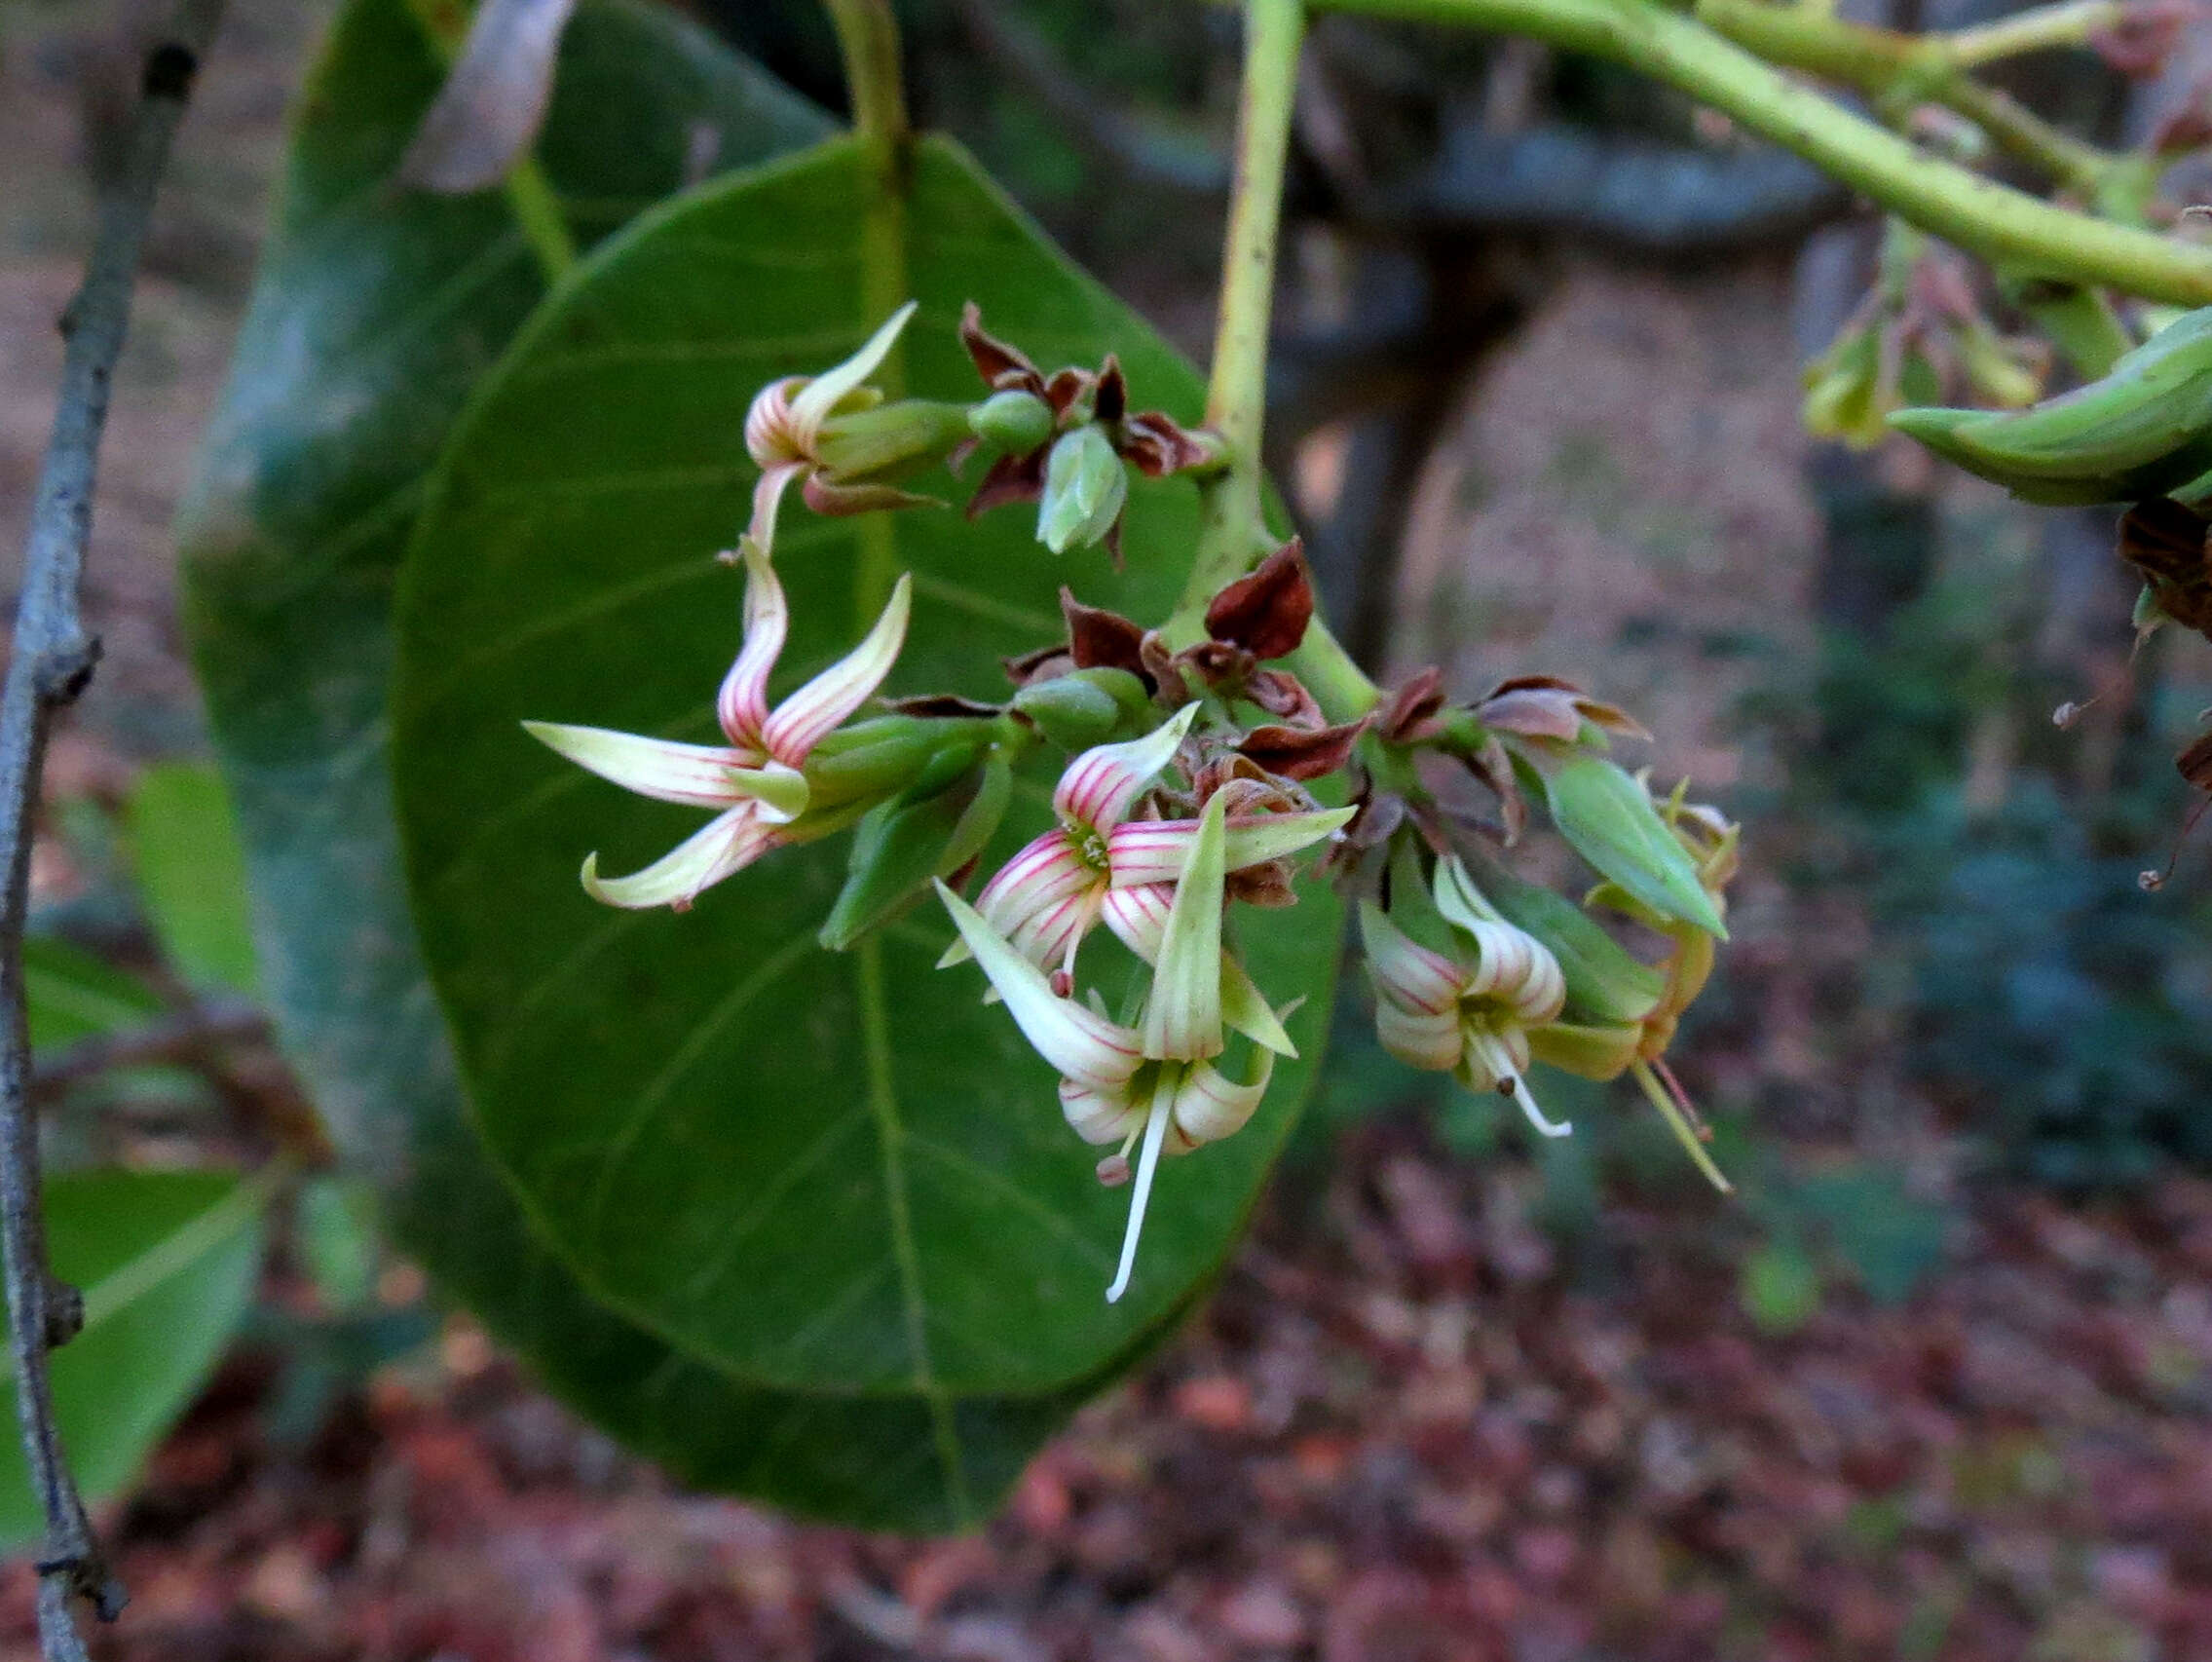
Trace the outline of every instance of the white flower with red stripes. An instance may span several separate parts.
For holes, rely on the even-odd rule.
[[[789,610],[784,591],[764,550],[749,540],[741,549],[746,575],[743,644],[718,694],[717,715],[728,745],[700,745],[582,726],[525,721],[526,730],[569,760],[627,789],[657,800],[719,811],[715,818],[662,858],[628,878],[601,879],[595,851],[582,862],[581,885],[595,898],[616,907],[688,909],[699,893],[776,848],[839,828],[806,816],[812,793],[802,768],[815,746],[860,708],[887,676],[903,645],[910,610],[910,579],[901,576],[879,621],[857,648],[769,710],[767,682],[789,633]]]
[[[1132,810],[1173,762],[1200,709],[1192,702],[1149,736],[1087,750],[1069,763],[1053,795],[1059,824],[1023,847],[994,877],[976,900],[976,909],[988,925],[1050,977],[1056,992],[1072,992],[1077,949],[1101,922],[1148,963],[1157,961],[1159,937],[1199,828],[1198,818],[1132,819]],[[1354,810],[1240,815],[1225,822],[1224,869],[1237,871],[1287,856],[1330,836],[1353,816]],[[1261,1021],[1265,1006],[1230,960],[1227,974],[1240,985],[1231,997],[1232,1025]],[[956,942],[943,963],[958,963],[968,953]]]
[[[1369,973],[1375,990],[1378,1039],[1391,1054],[1416,1068],[1449,1072],[1472,1088],[1511,1095],[1533,1126],[1546,1136],[1567,1136],[1572,1126],[1544,1116],[1523,1078],[1530,1060],[1528,1032],[1556,1020],[1565,1002],[1565,983],[1557,959],[1541,940],[1504,920],[1482,897],[1456,859],[1447,857],[1439,865],[1432,898],[1450,936],[1448,951],[1436,951],[1413,940],[1372,902],[1362,902],[1361,917]]]
[[[1101,1010],[1061,995],[1035,963],[942,883],[937,886],[969,956],[975,957],[1031,1044],[1059,1072],[1062,1109],[1071,1128],[1094,1146],[1121,1142],[1121,1152],[1102,1163],[1101,1176],[1127,1174],[1129,1152],[1141,1143],[1121,1258],[1106,1300],[1116,1302],[1129,1285],[1158,1160],[1165,1153],[1181,1153],[1233,1133],[1248,1122],[1263,1098],[1276,1053],[1295,1055],[1277,1013],[1257,1000],[1265,1020],[1244,1024],[1256,1029],[1257,1075],[1249,1081],[1236,1081],[1212,1065],[1225,1045],[1227,977],[1221,936],[1227,841],[1224,799],[1217,796],[1192,825],[1168,914],[1156,937],[1152,977],[1137,1026],[1117,1024]]]

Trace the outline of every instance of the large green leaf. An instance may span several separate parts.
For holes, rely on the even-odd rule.
[[[1293,1116],[1324,1031],[1339,917],[1329,896],[1248,921],[1251,966],[1276,998],[1316,994],[1292,1026],[1310,1060],[1285,1068],[1254,1126],[1163,1171],[1133,1290],[1118,1306],[1104,1303],[1128,1194],[1101,1189],[1057,1110],[1053,1076],[983,992],[976,969],[933,970],[951,926],[931,909],[851,956],[822,953],[813,938],[842,879],[842,844],[783,851],[705,896],[692,914],[608,912],[577,888],[585,850],[625,871],[671,847],[699,816],[623,794],[548,756],[517,725],[533,717],[694,738],[712,737],[712,695],[738,638],[739,578],[712,557],[743,523],[753,472],[739,438],[749,397],[770,378],[827,366],[881,320],[884,272],[863,269],[874,175],[857,144],[844,141],[689,195],[612,243],[534,318],[455,435],[418,530],[401,601],[394,764],[421,941],[456,1036],[479,1127],[547,1239],[594,1292],[688,1351],[791,1389],[921,1393],[1047,1391],[1093,1375],[1170,1317],[1222,1260]],[[893,691],[1003,694],[997,660],[1056,635],[1058,585],[1145,619],[1168,611],[1198,527],[1189,485],[1166,480],[1132,492],[1126,578],[1097,549],[1054,560],[1032,542],[1032,514],[917,510],[886,519],[821,521],[791,504],[776,553],[796,617],[779,691],[850,645],[897,568],[915,574],[915,621]],[[1048,365],[1119,354],[1140,402],[1196,414],[1198,379],[1146,326],[1061,257],[952,144],[928,139],[908,159],[903,280],[921,309],[906,337],[903,372],[916,395],[973,398],[979,385],[956,336],[963,300]],[[1029,835],[1048,821],[1032,797],[1007,835]]]
[[[543,294],[544,283],[502,196],[394,199],[385,186],[438,81],[440,61],[402,0],[354,0],[344,11],[298,117],[283,202],[184,525],[188,623],[211,722],[246,841],[265,987],[291,1053],[354,1163],[378,1179],[399,1240],[574,1407],[696,1485],[748,1492],[809,1512],[882,1527],[943,1528],[968,1521],[995,1497],[1076,1400],[823,1403],[732,1381],[592,1302],[534,1236],[471,1134],[400,891],[384,739],[392,587],[428,470],[473,382]],[[587,0],[570,27],[541,154],[572,225],[585,242],[677,186],[696,154],[736,166],[820,136],[827,120],[665,11]]]
[[[54,1354],[51,1366],[56,1416],[72,1470],[89,1498],[103,1498],[121,1490],[218,1360],[252,1294],[261,1252],[263,1186],[226,1174],[100,1172],[58,1176],[46,1185],[45,1207],[51,1261],[56,1273],[85,1294],[86,1323],[78,1337]],[[0,1437],[0,1546],[35,1538],[43,1526],[17,1436]],[[7,1423],[15,1421],[13,1382],[0,1384]]]

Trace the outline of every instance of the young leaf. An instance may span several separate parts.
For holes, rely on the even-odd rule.
[[[1683,847],[1661,818],[1642,783],[1616,764],[1600,756],[1580,752],[1538,769],[1553,819],[1567,842],[1599,872],[1662,916],[1692,925],[1717,937],[1727,937],[1723,923]]]
[[[211,767],[189,764],[167,764],[148,768],[139,777],[129,802],[128,828],[141,898],[164,952],[176,970],[193,985],[251,995],[256,987],[255,960],[247,899],[244,856],[224,784]]]
[[[101,1172],[56,1176],[46,1184],[45,1206],[52,1265],[56,1275],[83,1290],[86,1325],[75,1339],[54,1353],[51,1366],[57,1419],[71,1465],[88,1499],[99,1500],[121,1491],[215,1365],[252,1296],[262,1249],[263,1184],[227,1174]],[[34,1539],[44,1528],[17,1437],[0,1438],[0,1543],[11,1547]],[[0,1384],[9,1421],[14,1421],[13,1383]]]

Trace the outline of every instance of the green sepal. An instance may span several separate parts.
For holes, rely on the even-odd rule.
[[[1579,1077],[1599,1081],[1608,1081],[1621,1076],[1636,1061],[1643,1039],[1641,1025],[1633,1022],[1595,1024],[1557,1022],[1526,1031],[1531,1058]]]
[[[1658,813],[1643,783],[1610,760],[1582,752],[1563,756],[1532,755],[1534,745],[1523,745],[1520,752],[1541,783],[1552,818],[1565,840],[1596,869],[1664,918],[1690,924],[1725,940],[1726,928],[1687,851]]]
[[[967,410],[958,404],[918,399],[903,399],[849,414],[834,416],[824,423],[816,440],[815,459],[835,481],[845,482],[901,477],[942,461],[970,436]]]
[[[1004,815],[1012,791],[1012,768],[995,752],[979,758],[979,747],[973,743],[947,746],[907,791],[868,812],[856,829],[844,886],[817,936],[829,951],[845,951],[870,932],[891,922],[928,894],[932,879],[951,876],[979,853]]]

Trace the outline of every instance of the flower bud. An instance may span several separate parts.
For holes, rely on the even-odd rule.
[[[1104,542],[1118,520],[1128,495],[1125,468],[1105,432],[1095,424],[1086,424],[1059,437],[1049,452],[1038,518],[1037,538],[1055,554]]]
[[[1011,390],[998,393],[967,411],[966,422],[971,433],[990,446],[1007,455],[1025,455],[1047,442],[1052,434],[1055,417],[1050,403],[1030,392]]]
[[[1143,708],[1147,701],[1143,683],[1129,671],[1107,667],[1092,667],[1030,684],[1017,692],[1011,701],[1012,709],[1031,721],[1050,742],[1069,750],[1082,750],[1106,741],[1134,711]]]
[[[818,937],[829,950],[845,951],[866,934],[896,918],[928,892],[933,879],[951,876],[975,858],[997,828],[1011,798],[1012,774],[1008,763],[995,753],[978,759],[979,747],[972,742],[945,747],[907,790],[870,811],[856,829],[845,882]]]

